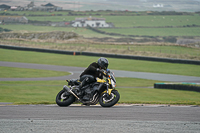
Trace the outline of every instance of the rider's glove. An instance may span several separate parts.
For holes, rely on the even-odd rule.
[[[102,70],[98,68],[97,67],[96,71],[102,73],[103,75],[103,70]]]

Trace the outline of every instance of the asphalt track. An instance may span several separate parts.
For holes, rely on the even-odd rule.
[[[86,106],[74,105],[67,107],[59,107],[56,105],[12,105],[6,106],[1,105],[0,108],[0,132],[3,133],[66,133],[64,132],[70,133],[97,133],[95,132],[103,133],[107,132],[112,133],[199,133],[200,129],[200,107],[193,106],[174,106],[170,107],[165,105],[143,105],[145,106],[137,105],[119,105],[109,108],[104,108],[97,105],[95,106]]]
[[[0,81],[30,81],[49,80],[61,80],[66,79],[79,78],[80,73],[86,68],[78,67],[61,66],[51,65],[37,64],[27,63],[9,62],[0,61],[0,66],[15,67],[22,68],[41,69],[49,70],[60,71],[70,72],[71,74],[72,75],[58,77],[54,77],[38,78],[0,78]],[[200,83],[200,77],[189,76],[185,76],[168,74],[151,73],[143,72],[136,72],[128,71],[116,70],[112,70],[115,74],[116,77],[128,77],[135,78],[148,79],[162,81],[181,82],[187,82]]]
[[[47,133],[65,133],[63,132],[72,133],[92,133],[96,132],[103,133],[107,132],[114,133],[161,133],[200,133],[200,106],[179,106],[157,105],[117,105],[113,107],[109,108],[103,108],[98,105],[94,106],[86,106],[74,105],[67,107],[59,107],[56,105],[9,105],[5,103],[0,103],[0,133]],[[60,77],[38,78],[0,78],[0,81],[10,81],[39,80],[60,80],[74,78],[78,78],[80,73],[84,70],[84,68],[63,66],[47,65],[24,63],[4,62],[0,62],[0,66],[14,67],[25,68],[40,69],[71,72],[71,75]],[[149,73],[131,72],[125,71],[113,70],[116,77],[130,77],[137,78],[158,80],[162,81],[191,82],[200,82],[200,77],[185,76],[162,74]]]

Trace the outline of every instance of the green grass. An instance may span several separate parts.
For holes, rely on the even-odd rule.
[[[11,24],[7,25],[0,25],[0,27],[12,30],[14,32],[23,32],[21,33],[28,32],[46,32],[57,31],[74,32],[81,36],[88,37],[110,37],[109,35],[105,35],[101,34],[95,32],[84,28],[80,28],[66,27],[60,27],[46,26],[42,26],[26,25],[16,25],[18,26]]]
[[[200,28],[198,27],[175,28],[155,28],[153,27],[164,26],[180,26],[195,25],[199,25],[200,20],[200,16],[198,15],[178,15],[164,16],[160,15],[160,16],[149,15],[147,16],[92,16],[94,17],[101,18],[105,18],[107,23],[108,22],[112,22],[115,26],[116,27],[122,27],[122,29],[103,29],[104,31],[123,34],[128,35],[140,35],[159,36],[200,36]],[[48,26],[43,26],[23,25],[1,25],[2,28],[5,28],[10,29],[14,31],[28,31],[32,32],[41,31],[73,31],[77,33],[86,37],[108,37],[108,35],[103,35],[89,30],[85,30],[85,28],[77,28],[81,30],[77,30],[73,28],[54,27]],[[45,21],[54,21],[52,22],[59,21],[72,21],[76,19],[74,18],[79,18],[88,17],[90,16],[42,16],[32,17],[28,16],[26,17],[30,20]],[[153,28],[131,28],[125,29],[128,27],[136,27],[139,26],[148,26]],[[66,14],[62,12],[61,14]]]
[[[22,16],[27,15],[27,16],[30,15],[51,15],[55,14],[56,15],[57,14],[68,15],[68,12],[57,11],[55,12],[41,11],[6,11],[5,13],[13,14],[17,14]],[[0,13],[3,13],[5,11],[0,11]]]
[[[70,32],[75,28],[66,28],[60,27],[46,26],[42,26],[26,25],[16,25],[18,26],[11,24],[7,25],[1,25],[2,28],[5,28],[10,29],[16,32],[21,32],[25,31],[34,32],[43,32],[58,31],[63,31]]]
[[[103,31],[110,33],[116,33],[124,35],[134,35],[145,36],[143,35],[152,36],[200,36],[200,27],[188,27],[190,28],[186,27],[188,28],[136,28],[122,29],[124,28],[120,29],[100,29]]]
[[[180,16],[176,15],[170,16],[157,16],[151,15],[153,16],[111,16],[105,17],[107,22],[113,22],[116,27],[126,27],[143,26],[177,26],[191,25],[194,24],[199,25],[200,17],[200,16],[186,16],[188,15]]]
[[[150,104],[177,104],[194,105],[200,105],[200,94],[199,92],[185,91],[176,90],[158,89],[140,88],[120,88],[118,89],[121,96],[120,103],[138,103],[145,104],[143,103]]]
[[[60,81],[55,81],[52,84],[52,81],[4,81],[6,82],[1,81],[0,84],[0,91],[4,93],[0,93],[0,102],[4,102],[21,103],[30,103],[28,104],[35,103],[46,103],[46,102],[50,103],[54,103],[56,95],[62,88],[63,84],[66,84],[65,83],[63,79],[63,83]],[[56,84],[54,83],[56,82]]]
[[[1,78],[29,78],[44,77],[52,77],[65,76],[70,74],[71,73],[65,72],[56,71],[44,70],[32,69],[20,68],[8,67],[4,67],[0,66],[0,72],[1,70],[0,77]]]
[[[153,83],[159,82],[161,81],[151,80],[142,79],[134,78],[127,78],[125,77],[121,78],[117,77],[116,79],[117,83],[117,88],[125,87],[123,88],[129,87],[127,88],[132,87],[151,87],[155,84]]]
[[[72,43],[66,43],[62,42],[64,43],[56,43],[57,49],[60,45],[60,47],[65,48],[69,50],[71,50],[73,45],[74,50],[77,51],[82,48],[83,49],[91,48],[96,49],[100,49],[105,50],[103,49],[118,50],[128,50],[133,53],[136,52],[147,52],[168,54],[184,55],[199,56],[200,56],[200,49],[192,47],[187,47],[175,45],[168,45],[164,43],[160,45],[154,45],[154,43],[147,45],[142,45],[124,44],[120,45],[120,44],[115,45],[113,44],[90,44]],[[8,39],[6,40],[1,40],[2,43],[19,44],[26,44],[30,46],[35,45],[42,47],[49,46],[55,46],[55,43],[53,42],[35,42],[27,40],[22,40]]]
[[[106,19],[106,22],[111,22],[117,27],[125,27],[144,26],[181,26],[192,25],[194,24],[199,25],[200,17],[200,16],[194,15],[196,16],[182,15],[174,15],[168,16],[164,15],[156,16],[152,15],[146,16],[96,16],[94,15],[91,17],[104,18]],[[72,21],[76,19],[74,18],[79,18],[88,17],[90,16],[49,16],[43,17],[45,16],[37,17],[31,17],[27,16],[27,17],[29,20],[48,21],[68,21]]]
[[[158,57],[169,58],[188,59],[199,60],[200,58],[200,49],[193,47],[189,47],[173,45],[171,46],[167,44],[164,43],[159,45],[159,46],[154,44],[154,43],[147,45],[143,45],[125,44],[119,45],[118,43],[117,45],[111,44],[90,44],[86,43],[82,44],[80,40],[80,43],[68,43],[62,42],[58,43],[52,42],[35,42],[26,40],[5,39],[7,40],[1,40],[1,44],[17,45],[33,47],[37,46],[39,48],[50,48],[54,49],[55,48],[60,50],[77,51],[86,51],[90,52],[90,51],[94,52],[105,53],[105,52],[114,54],[118,53],[119,54],[126,54],[131,55],[148,56]]]
[[[146,88],[145,86],[153,86],[153,83],[158,82],[158,81],[140,79],[130,78],[116,78],[117,82],[117,89],[119,92],[121,96],[119,103],[146,103],[151,104],[175,104],[196,105],[200,105],[200,93],[196,92],[186,91],[173,90],[161,89]],[[62,88],[64,84],[66,84],[67,83],[63,80],[64,81],[0,81],[0,92],[4,92],[0,94],[0,102],[10,102],[16,104],[55,104],[55,98],[57,94]],[[134,88],[128,88],[128,87],[132,86]],[[122,86],[127,86],[127,89],[126,87],[119,87]],[[136,87],[142,86],[144,86],[139,88]],[[129,84],[130,86],[126,85]]]
[[[200,28],[198,27],[187,27],[185,28],[129,28],[111,29],[99,29],[101,30],[110,33],[118,33],[124,35],[133,35],[146,36],[144,35],[151,36],[200,36]],[[8,24],[10,25],[1,25],[2,29],[3,28],[9,29],[15,32],[44,32],[59,31],[74,32],[82,36],[87,37],[115,37],[113,36],[97,33],[88,29],[82,28],[62,27],[44,26],[25,25],[21,25],[15,26],[17,25]]]
[[[28,16],[35,15],[49,15],[51,16],[56,15],[60,14],[58,15],[62,15],[65,16],[70,14],[68,13],[78,14],[85,15],[85,14],[89,16],[90,15],[95,16],[96,14],[107,15],[105,16],[112,14],[110,13],[121,14],[121,16],[126,15],[134,15],[144,13],[146,14],[146,12],[134,12],[118,11],[120,12],[112,11],[107,11],[103,10],[99,11],[89,11],[91,10],[85,11],[74,11],[70,10],[72,11],[56,11],[52,12],[42,11],[7,11],[5,12],[13,15],[17,15],[16,14],[23,16],[24,15]],[[0,13],[2,13],[5,11],[0,11]],[[94,7],[94,5],[90,5],[91,8],[91,6]],[[71,4],[75,4],[73,3],[71,2]],[[85,5],[83,6],[87,6],[89,5]],[[68,17],[70,17],[69,15]],[[65,3],[66,5],[66,2]]]
[[[35,52],[31,52],[14,50],[0,49],[0,61],[21,62],[27,63],[46,64],[54,65],[69,66],[87,67],[90,63],[96,61],[100,57],[84,56],[75,56],[71,55],[55,54],[47,53]],[[150,72],[156,73],[175,74],[180,75],[195,76],[200,77],[200,69],[199,65],[182,64],[170,63],[157,62],[149,61],[132,60],[128,59],[122,59],[108,58],[109,62],[109,67],[110,69],[123,70],[131,71]]]
[[[74,18],[80,17],[82,16],[76,16],[78,17],[74,16],[47,16],[39,17],[41,16],[33,17],[28,16],[26,17],[30,20],[37,21],[50,21],[55,22],[68,21],[66,22],[70,21],[74,21],[76,19]],[[88,15],[87,17],[89,17]]]

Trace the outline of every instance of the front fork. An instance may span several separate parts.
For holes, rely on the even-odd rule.
[[[107,83],[106,81],[107,90],[107,94],[110,95],[112,90],[114,89],[109,89],[109,82],[108,78],[106,79]]]
[[[105,93],[109,96],[111,93],[113,89],[109,89],[109,84],[108,83],[106,84],[107,88],[102,94]]]

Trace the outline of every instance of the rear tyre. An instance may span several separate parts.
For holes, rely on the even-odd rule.
[[[67,96],[66,93],[66,91],[65,90],[61,90],[57,95],[56,97],[56,101],[57,105],[61,107],[65,107],[70,105],[75,101],[75,97],[71,94],[67,92]]]
[[[120,98],[120,93],[119,95],[118,91],[114,90],[113,89],[110,95],[107,95],[107,93],[105,93],[100,97],[99,102],[102,107],[111,107],[116,104],[119,100]]]

